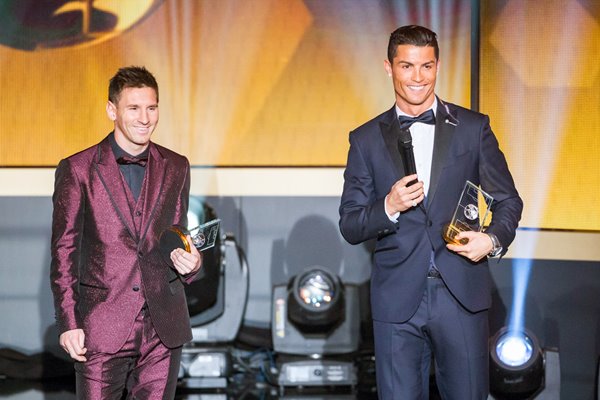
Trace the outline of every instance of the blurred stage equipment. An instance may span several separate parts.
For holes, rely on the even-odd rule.
[[[241,326],[247,302],[249,283],[249,274],[245,255],[233,236],[218,234],[214,248],[203,251],[203,263],[204,277],[186,286],[186,294],[192,328],[193,338],[189,345],[184,345],[179,375],[181,388],[226,388],[232,368],[231,344],[235,339]],[[217,218],[213,209],[196,198],[190,198],[189,226],[196,226]]]
[[[597,363],[596,380],[595,385],[596,383],[596,399],[599,400],[600,400],[600,358]]]
[[[526,399],[547,400],[560,398],[560,368],[558,352],[541,348],[536,337],[527,329],[515,331],[503,326],[490,341],[490,398],[498,400],[503,399]]]
[[[338,276],[321,266],[311,266],[291,278],[287,285],[273,286],[272,336],[274,349],[279,355],[279,374],[278,383],[281,389],[285,387],[334,386],[355,386],[357,381],[354,363],[349,357],[342,357],[358,350],[360,333],[359,306],[358,288],[353,285],[343,284]]]

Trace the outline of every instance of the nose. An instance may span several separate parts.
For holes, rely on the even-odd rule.
[[[149,115],[147,110],[143,109],[142,108],[140,112],[139,119],[140,123],[144,124],[148,124],[149,120]]]
[[[423,80],[422,74],[419,68],[415,68],[413,74],[412,78],[414,82],[419,82]]]

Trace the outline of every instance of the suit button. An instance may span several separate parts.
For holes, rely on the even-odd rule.
[[[140,251],[139,253],[138,251],[138,256],[141,257],[143,257],[143,253]]]
[[[137,211],[136,210],[135,215],[139,217],[140,216],[142,215],[141,211]]]
[[[429,220],[428,219],[427,224],[430,228],[432,226],[432,222],[433,221]]]
[[[140,290],[139,286],[135,285],[135,287],[134,285],[132,289],[134,292],[138,292]]]

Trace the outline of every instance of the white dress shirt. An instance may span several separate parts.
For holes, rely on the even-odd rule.
[[[416,122],[409,128],[412,138],[413,149],[418,180],[423,182],[425,195],[427,195],[429,189],[433,151],[435,132],[435,125]],[[398,213],[391,215],[386,208],[386,212],[390,220],[397,223]],[[437,108],[437,98],[435,98],[431,107],[425,111],[432,109],[435,116]],[[401,111],[397,104],[395,108],[398,117],[402,115],[413,117]]]

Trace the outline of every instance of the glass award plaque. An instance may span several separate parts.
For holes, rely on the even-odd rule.
[[[468,180],[466,182],[453,216],[449,224],[445,225],[442,234],[443,237],[446,242],[452,244],[464,245],[468,243],[468,239],[464,238],[459,240],[455,238],[460,232],[467,231],[481,232],[484,227],[488,225],[491,218],[491,213],[490,209],[494,198]]]
[[[159,250],[164,259],[169,265],[174,267],[170,257],[171,252],[177,248],[181,248],[190,253],[192,245],[197,248],[199,252],[212,248],[215,244],[220,228],[220,219],[215,219],[191,229],[188,229],[178,225],[174,225],[168,228],[163,231],[159,240]],[[190,244],[187,238],[189,234],[192,240]]]

